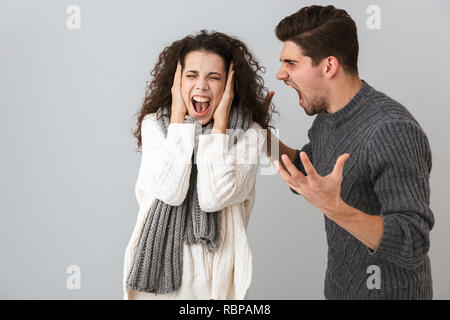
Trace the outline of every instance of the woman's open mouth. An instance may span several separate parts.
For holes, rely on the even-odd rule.
[[[204,115],[208,112],[210,105],[211,99],[206,96],[194,95],[191,100],[195,114],[198,116],[202,116]]]

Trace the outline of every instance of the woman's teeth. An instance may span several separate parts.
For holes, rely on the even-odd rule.
[[[206,112],[209,107],[210,103],[210,98],[206,97],[194,96],[192,99],[193,105],[196,112],[201,114]]]
[[[194,96],[193,98],[195,101],[202,102],[207,102],[211,100],[207,97]]]

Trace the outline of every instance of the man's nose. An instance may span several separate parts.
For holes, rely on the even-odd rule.
[[[283,66],[281,66],[276,75],[276,77],[278,80],[282,80],[286,79],[288,75]]]

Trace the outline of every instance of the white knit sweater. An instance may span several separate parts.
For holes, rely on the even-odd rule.
[[[184,245],[183,256],[183,271],[181,288],[176,292],[163,295],[126,290],[126,280],[129,273],[149,209],[156,198],[176,207],[184,201],[188,190],[195,140],[195,124],[170,124],[165,138],[154,113],[145,116],[141,126],[142,142],[142,151],[141,162],[135,191],[139,209],[137,221],[125,251],[123,281],[124,299],[245,299],[252,279],[252,257],[247,238],[246,230],[251,210],[254,204],[255,184],[258,163],[265,140],[265,135],[259,124],[254,122],[237,144],[228,148],[228,134],[207,134],[199,136],[196,162],[198,170],[197,187],[200,207],[205,211],[209,212],[221,210],[222,218],[220,245],[214,253],[210,254],[204,244]]]

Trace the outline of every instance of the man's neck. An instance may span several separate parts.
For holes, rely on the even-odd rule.
[[[343,79],[340,84],[335,87],[331,89],[331,94],[328,102],[330,107],[325,111],[328,113],[334,113],[345,107],[353,98],[357,94],[361,88],[363,84],[358,75],[354,77],[347,77],[345,80]]]

